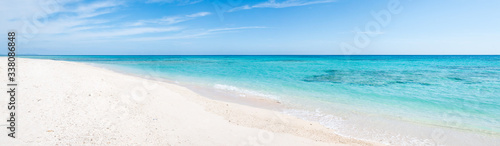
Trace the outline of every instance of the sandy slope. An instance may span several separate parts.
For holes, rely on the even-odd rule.
[[[19,86],[17,102],[17,131],[15,140],[7,136],[6,122],[2,119],[0,143],[5,144],[23,145],[28,144],[45,145],[66,144],[81,145],[193,145],[343,145],[374,145],[370,143],[338,136],[317,123],[302,120],[274,111],[226,102],[218,101],[203,97],[181,86],[122,74],[80,63],[46,60],[22,59],[18,61],[18,70]],[[7,118],[7,95],[5,91],[0,100],[0,116]],[[0,61],[0,72],[3,76],[1,85],[6,91],[6,58],[2,57]]]

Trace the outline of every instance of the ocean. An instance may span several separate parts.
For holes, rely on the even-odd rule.
[[[500,56],[22,56],[28,58],[36,58],[80,62],[141,76],[145,75],[187,85],[191,85],[210,90],[235,93],[234,99],[250,95],[275,100],[286,106],[281,112],[308,120],[317,121],[329,128],[335,129],[339,135],[397,145],[413,144],[438,145],[500,145]]]

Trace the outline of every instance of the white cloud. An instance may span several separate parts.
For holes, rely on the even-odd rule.
[[[213,13],[207,12],[200,12],[188,14],[171,16],[167,16],[157,19],[124,22],[118,17],[125,17],[127,16],[108,15],[112,17],[98,17],[108,14],[124,14],[119,12],[120,8],[126,3],[112,0],[89,2],[85,2],[77,0],[58,0],[53,4],[37,4],[38,0],[20,0],[15,2],[0,1],[0,13],[3,17],[0,20],[0,25],[4,32],[11,30],[19,31],[24,35],[29,36],[20,43],[26,43],[28,47],[49,49],[53,47],[63,48],[75,43],[102,42],[109,42],[146,41],[173,39],[183,39],[196,38],[213,34],[233,32],[245,29],[255,29],[264,27],[239,27],[214,29],[206,28],[188,28],[181,26],[168,26],[175,24],[211,15]],[[31,25],[31,29],[36,31],[23,32],[23,28],[27,25]],[[33,22],[38,19],[43,20],[43,23]],[[50,44],[65,44],[64,46]],[[44,14],[39,17],[39,13]],[[50,7],[50,11],[46,10]]]
[[[179,23],[190,20],[194,19],[194,18],[206,16],[212,14],[209,12],[200,12],[196,13],[182,16],[167,16],[160,19],[146,20],[140,20],[134,23],[130,24],[130,26],[139,26],[149,24],[162,24],[169,25]]]
[[[139,28],[135,28],[119,29],[107,31],[102,31],[84,32],[76,34],[75,35],[74,37],[79,38],[90,38],[103,39],[115,37],[129,36],[134,35],[152,33],[168,32],[181,30],[181,28],[177,27],[154,28],[152,28],[154,27],[143,27]]]
[[[258,29],[267,28],[265,27],[258,26],[255,26],[251,27],[238,27],[224,28],[210,29],[202,31],[200,31],[192,33],[185,33],[177,35],[170,36],[150,37],[135,38],[129,41],[155,41],[162,40],[181,39],[198,38],[200,37],[214,34],[219,33],[233,32],[234,31],[248,29]]]
[[[212,14],[209,12],[201,12],[193,14],[189,15],[186,15],[186,17],[191,17],[192,18],[206,16]]]
[[[181,5],[185,5],[194,4],[204,1],[202,0],[149,0],[145,2],[148,3],[173,3],[175,2],[180,4]]]
[[[97,26],[109,21],[94,19],[94,17],[114,12],[118,6],[122,5],[124,3],[108,0],[110,1],[102,1],[89,3],[85,3],[73,0],[48,0],[44,1],[30,0],[23,0],[10,3],[0,2],[2,16],[7,16],[0,19],[0,24],[10,29],[14,29],[19,31],[23,34],[31,35],[68,33],[85,28],[85,30],[91,29],[94,27],[103,27],[101,26]],[[26,28],[30,28],[31,31],[23,32]],[[81,29],[74,29],[79,27]],[[3,9],[4,6],[7,9]]]
[[[102,1],[98,2],[95,2],[90,4],[84,5],[86,4],[82,4],[74,8],[68,7],[64,9],[67,9],[63,12],[75,13],[80,18],[89,18],[98,16],[110,13],[115,12],[117,7],[123,5],[123,3],[122,2],[108,1]]]
[[[242,10],[246,10],[256,8],[283,8],[301,6],[316,4],[327,3],[335,2],[335,0],[314,0],[310,1],[302,0],[288,0],[281,2],[277,2],[274,0],[269,0],[269,1],[261,3],[256,4],[251,6],[247,5],[246,5],[228,10],[228,12],[230,12]]]
[[[82,4],[78,6],[75,8],[66,8],[66,12],[67,11],[78,13],[91,13],[96,12],[96,11],[101,9],[113,7],[118,6],[122,4],[121,2],[109,1],[98,1],[100,2],[96,2],[88,4]]]

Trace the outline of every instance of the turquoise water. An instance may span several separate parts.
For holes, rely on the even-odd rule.
[[[137,74],[146,74],[173,81],[194,83],[209,88],[259,95],[277,100],[281,102],[315,112],[320,111],[331,114],[354,113],[426,125],[431,125],[464,131],[476,132],[500,136],[500,56],[28,56],[28,58],[38,58],[91,63],[107,67],[118,68]]]

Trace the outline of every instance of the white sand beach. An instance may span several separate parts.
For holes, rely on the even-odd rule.
[[[60,61],[18,58],[18,73],[19,85],[16,109],[16,139],[7,137],[6,121],[2,120],[0,143],[4,145],[309,145],[381,145],[379,144],[340,136],[316,122],[306,121],[274,111],[250,106],[215,100],[202,96],[184,87],[178,85],[127,75],[81,63]],[[8,98],[1,98],[0,114],[3,118],[8,116],[7,106]],[[0,71],[3,76],[7,74],[6,65],[2,65]],[[2,82],[6,91],[7,77],[3,77]],[[7,59],[2,57],[0,63],[5,64]],[[8,97],[6,93],[1,97]]]

